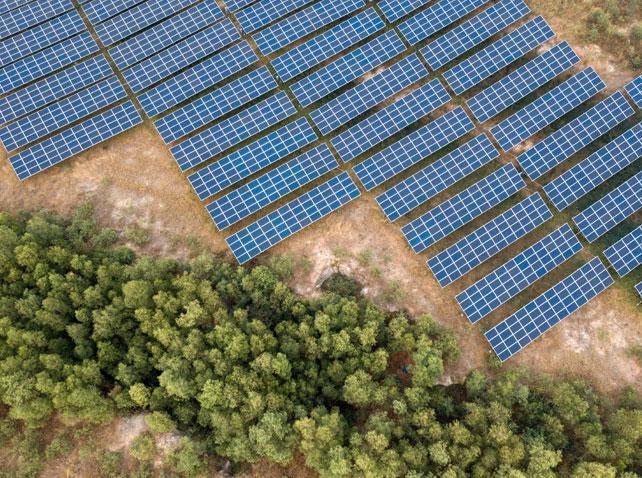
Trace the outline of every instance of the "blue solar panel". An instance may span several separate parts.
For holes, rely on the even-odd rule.
[[[457,58],[528,14],[530,10],[523,0],[502,0],[450,31],[422,48],[421,52],[432,70],[436,70]]]
[[[476,323],[491,312],[532,285],[537,281],[582,250],[582,245],[568,224],[564,225],[548,235],[457,295],[456,299],[471,323]]]
[[[541,130],[606,88],[605,84],[593,68],[587,68],[548,92],[495,126],[490,131],[505,152]]]
[[[188,176],[189,181],[201,200],[205,200],[209,197],[263,169],[316,140],[317,136],[305,118],[301,118],[263,137],[244,147],[239,149],[222,159]]]
[[[541,225],[552,217],[552,214],[539,193],[535,193],[487,223],[445,250],[428,260],[428,265],[441,286],[444,287],[459,279],[478,266]]]
[[[69,67],[54,75],[48,77],[0,99],[0,124],[5,124],[87,86],[112,74],[113,72],[106,59],[101,55]]]
[[[391,30],[382,34],[374,39],[292,85],[291,89],[297,99],[303,106],[307,106],[354,80],[371,70],[381,65],[406,49],[403,42],[395,32]]]
[[[209,204],[207,210],[220,231],[238,222],[322,176],[328,172],[337,168],[338,164],[327,145],[321,145],[291,160]]]
[[[628,180],[573,218],[576,224],[588,242],[592,243],[604,234],[623,221],[629,216],[642,208],[642,172],[640,172]]]
[[[638,294],[642,299],[642,282],[639,282],[635,287]]]
[[[637,228],[610,247],[604,251],[604,255],[620,277],[623,277],[642,264],[642,226],[638,226]]]
[[[450,97],[439,80],[435,79],[372,115],[335,137],[331,142],[343,161],[350,161],[436,109],[450,101]]]
[[[19,179],[23,180],[31,176],[118,134],[142,122],[142,119],[131,102],[127,102],[91,118],[21,152],[9,159]]]
[[[31,0],[6,0],[1,4],[0,5],[0,14],[3,14],[11,10],[30,2]]]
[[[230,20],[226,19],[207,28],[161,52],[137,64],[123,72],[124,77],[133,91],[137,93],[159,81],[200,60],[240,38],[240,34]]]
[[[499,153],[486,135],[482,134],[471,140],[378,196],[376,200],[390,221],[394,221],[430,199],[499,156]]]
[[[97,24],[110,18],[129,8],[141,3],[143,0],[93,0],[82,7],[91,24]]]
[[[364,0],[323,0],[277,23],[254,35],[253,38],[263,55],[268,55],[341,18],[357,10],[365,5]]]
[[[561,211],[569,206],[604,182],[630,165],[642,156],[642,123],[639,123],[573,167],[544,186],[544,190],[557,209]]]
[[[267,67],[262,67],[245,75],[177,110],[155,122],[155,126],[166,143],[170,143],[186,135],[232,111],[270,91],[277,86],[276,82]]]
[[[63,13],[73,9],[73,5],[71,0],[49,0],[45,1],[35,1],[4,14],[0,15],[0,40],[20,32]]]
[[[516,169],[512,164],[507,164],[458,194],[454,196],[402,227],[402,232],[415,253],[421,252],[482,215],[527,186]]]
[[[631,97],[635,103],[638,107],[642,107],[642,76],[639,76],[631,82],[625,86],[626,91]]]
[[[78,12],[72,11],[33,28],[20,33],[0,42],[0,67],[4,66],[12,62],[41,50],[84,30],[85,30],[85,25]]]
[[[256,62],[258,58],[248,43],[243,41],[205,60],[138,96],[138,99],[147,115],[153,117],[171,108],[227,78]]]
[[[516,159],[532,181],[537,179],[604,134],[620,123],[634,114],[634,110],[629,104],[622,93],[617,92],[565,125],[534,146],[519,155]]]
[[[235,14],[244,33],[251,33],[289,14],[311,2],[313,0],[262,0]]]
[[[394,22],[399,19],[426,4],[432,0],[382,0],[377,4],[382,11],[389,22]]]
[[[0,94],[6,93],[14,89],[41,78],[59,69],[75,62],[97,51],[98,47],[88,31],[50,47],[37,53],[6,66],[0,70]]]
[[[586,264],[490,330],[484,335],[501,361],[505,361],[521,350],[612,285],[614,281],[599,258],[595,258],[590,262]]]
[[[254,2],[255,0],[225,0],[225,6],[227,10],[231,12],[235,12]]]
[[[210,24],[222,18],[223,14],[215,0],[205,0],[205,1],[166,20],[114,47],[108,51],[120,69],[124,69],[142,60],[204,28]]]
[[[353,168],[359,179],[367,190],[371,190],[403,171],[474,129],[473,123],[460,106],[398,141],[367,159]]]
[[[344,172],[290,202],[226,239],[239,263],[243,264],[290,236],[327,215],[360,196],[360,192],[348,174]]]
[[[385,24],[374,9],[370,8],[354,16],[325,32],[290,50],[272,61],[272,65],[281,79],[286,81],[295,77],[364,39],[373,33],[383,28]]]
[[[490,0],[442,0],[410,18],[399,25],[399,29],[403,35],[410,44],[414,45],[427,38],[450,25],[488,2]]]
[[[574,65],[579,63],[580,59],[567,42],[562,42],[514,71],[468,100],[467,104],[475,116],[480,122],[484,122],[492,118],[528,95]]]
[[[526,54],[554,37],[555,33],[540,15],[534,19],[516,29],[477,53],[446,71],[443,75],[449,85],[458,96],[498,72]]]
[[[34,142],[47,135],[65,127],[127,96],[117,77],[113,76],[108,79],[94,85],[17,121],[0,130],[0,139],[9,153]]]
[[[170,149],[182,171],[189,169],[207,160],[267,128],[296,113],[296,109],[284,92],[280,92],[223,121],[199,134],[190,138]]]

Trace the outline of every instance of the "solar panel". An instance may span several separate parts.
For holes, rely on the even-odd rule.
[[[332,63],[320,69],[292,85],[291,89],[297,99],[303,106],[307,106],[354,80],[371,70],[381,65],[406,49],[403,42],[395,32],[391,30],[380,35],[364,45],[343,56]]]
[[[240,38],[240,34],[230,20],[226,19],[213,25],[137,64],[123,72],[124,77],[133,91],[137,93],[159,81],[200,60]]]
[[[152,117],[164,112],[221,81],[235,74],[259,60],[251,47],[247,42],[243,41],[211,57],[139,95],[138,99],[147,115]]]
[[[581,267],[493,328],[484,334],[486,338],[501,361],[505,361],[514,355],[577,310],[589,302],[611,286],[614,282],[608,271],[598,257]]]
[[[604,251],[604,255],[620,277],[623,277],[636,268],[642,263],[642,226],[638,226],[637,228],[610,247]]]
[[[323,0],[255,34],[253,38],[262,54],[268,55],[345,16],[354,12],[366,4],[363,0]]]
[[[133,104],[128,101],[66,130],[42,142],[38,143],[10,158],[11,163],[19,179],[23,180],[33,175],[81,152],[101,142],[113,137],[142,122],[141,118]]]
[[[300,118],[244,147],[237,150],[220,160],[191,174],[188,179],[201,200],[205,200],[209,197],[263,169],[316,140],[317,136],[308,122],[305,118]]]
[[[625,89],[630,96],[638,107],[642,107],[642,76],[639,76],[631,82],[626,85]]]
[[[292,49],[273,60],[272,64],[282,81],[287,81],[319,64],[364,39],[373,33],[384,28],[385,24],[373,8],[369,8],[321,34]]]
[[[350,161],[421,118],[450,101],[450,97],[439,80],[435,79],[398,100],[394,103],[380,110],[332,139],[332,144],[344,162]]]
[[[635,288],[639,296],[642,298],[642,281],[635,286]]]
[[[170,149],[182,171],[189,169],[207,160],[263,130],[294,114],[296,109],[288,98],[286,92],[279,92],[204,131]]]
[[[428,71],[423,65],[416,54],[412,54],[386,69],[324,104],[309,114],[322,133],[326,135],[380,103],[398,93],[416,81],[428,75]]]
[[[642,156],[642,123],[639,123],[585,159],[544,186],[544,190],[557,209],[561,211],[569,206],[604,182],[630,165]]]
[[[0,5],[0,14],[3,14],[7,12],[32,1],[33,0],[6,0],[1,4]]]
[[[519,155],[516,159],[532,181],[537,179],[604,134],[620,123],[634,114],[634,110],[629,104],[622,93],[617,92],[565,125],[534,146]]]
[[[204,28],[210,24],[222,18],[223,14],[215,0],[206,0],[146,30],[110,49],[109,53],[120,69],[124,69],[142,60]]]
[[[432,0],[382,0],[377,4],[384,14],[387,20],[392,23],[422,6],[430,2]]]
[[[56,74],[32,84],[0,99],[0,124],[5,124],[87,86],[112,74],[112,70],[104,56],[100,55],[73,66],[70,66]]]
[[[236,17],[245,33],[251,33],[289,14],[311,2],[313,0],[262,0],[237,13]]]
[[[48,0],[46,1],[35,1],[20,7],[7,13],[0,15],[0,40],[4,39],[10,36],[23,31],[40,23],[73,9],[73,5],[70,0]]]
[[[528,14],[530,10],[523,0],[502,0],[471,19],[451,30],[420,50],[432,70],[436,70],[440,68],[514,23]]]
[[[240,264],[245,263],[273,246],[360,196],[360,192],[348,174],[344,172],[304,194],[255,222],[226,239],[235,256]]]
[[[0,139],[9,153],[34,142],[47,135],[65,127],[84,117],[110,105],[127,96],[117,77],[113,76],[105,80],[21,119],[0,130]]]
[[[402,233],[415,253],[420,253],[426,249],[472,221],[526,187],[525,183],[516,169],[512,164],[508,164],[487,176],[465,190],[454,196],[402,227]]]
[[[353,169],[359,179],[367,190],[371,190],[403,171],[474,129],[473,123],[460,106],[382,150],[356,166]]]
[[[427,263],[441,287],[445,287],[462,277],[478,266],[541,225],[552,217],[552,213],[543,200],[539,193],[535,193],[490,221],[432,258]]]
[[[440,31],[488,2],[490,0],[442,0],[410,18],[399,25],[399,29],[408,42],[412,45],[414,45]]]
[[[84,30],[85,30],[84,22],[77,12],[73,11],[53,19],[31,29],[24,31],[5,40],[0,43],[0,67],[4,66],[12,62],[41,50]]]
[[[0,95],[43,77],[63,67],[73,63],[97,51],[98,47],[88,31],[70,38],[37,53],[6,66],[0,70]]]
[[[255,0],[225,0],[226,11],[227,10],[231,12],[235,12],[254,2]]]
[[[461,308],[472,324],[476,323],[491,312],[532,285],[537,281],[582,250],[582,245],[568,224],[564,225],[522,252],[459,294],[456,298]]]
[[[593,68],[587,68],[545,94],[493,127],[490,131],[505,152],[541,130],[606,88],[605,84]]]
[[[90,22],[95,25],[112,17],[127,9],[139,4],[144,0],[93,0],[82,7]]]
[[[321,145],[291,160],[209,204],[207,210],[220,231],[240,221],[311,182],[321,177],[328,172],[337,168],[338,164],[327,145]]]
[[[458,95],[460,95],[506,67],[555,36],[554,32],[542,17],[538,16],[465,60],[446,71],[443,75],[451,89]]]
[[[430,199],[499,156],[499,153],[486,135],[482,134],[471,140],[378,196],[376,200],[390,221],[394,221]]]
[[[589,243],[592,243],[604,234],[642,207],[642,172],[640,172],[628,180],[574,217],[573,219],[580,230]]]

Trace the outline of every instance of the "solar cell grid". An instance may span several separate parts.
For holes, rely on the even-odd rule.
[[[357,198],[360,194],[358,189],[348,174],[344,172],[290,202],[226,239],[239,263],[243,264],[276,244]]]
[[[145,0],[94,0],[83,5],[83,9],[90,22],[95,25],[112,17],[127,9],[139,4]]]
[[[484,334],[501,361],[505,361],[542,335],[547,331],[594,298],[613,284],[613,279],[599,258],[595,258],[590,262],[586,264],[493,328]]]
[[[582,245],[567,223],[487,275],[459,294],[456,298],[461,308],[473,325],[497,308],[529,287],[550,272],[582,250]]]
[[[0,15],[0,40],[4,39],[10,36],[23,31],[40,23],[73,9],[73,5],[70,0],[49,0],[47,1],[35,1]]]
[[[263,169],[316,140],[317,136],[305,118],[300,118],[269,134],[262,137],[250,144],[235,151],[224,158],[188,176],[189,181],[201,200],[205,200],[209,197]]]
[[[450,97],[439,80],[435,79],[365,119],[332,139],[331,142],[339,155],[344,162],[350,161],[424,116],[450,101]]]
[[[394,95],[418,80],[428,75],[428,71],[423,65],[416,54],[412,54],[380,73],[370,78],[335,98],[325,103],[309,114],[322,133],[326,135],[378,104]]]
[[[220,231],[248,217],[256,212],[315,180],[338,167],[338,163],[326,145],[321,145],[289,161],[207,205],[207,210]]]
[[[184,141],[170,149],[182,171],[193,167],[205,161],[261,131],[294,114],[296,110],[284,92],[279,92],[204,131]]]
[[[359,179],[367,190],[371,190],[403,171],[474,129],[474,125],[461,106],[447,113],[372,156],[353,168]]]
[[[544,190],[557,209],[561,211],[569,206],[604,182],[618,173],[642,156],[642,122],[638,124],[621,135],[585,159],[544,186]]]
[[[635,287],[638,294],[642,299],[642,282],[639,282]]]
[[[507,151],[549,125],[606,88],[605,84],[593,68],[587,68],[545,94],[499,123],[490,130],[504,151]]]
[[[638,107],[642,107],[642,76],[639,76],[631,82],[626,85],[625,89],[630,96]]]
[[[428,260],[428,265],[435,276],[441,287],[445,287],[462,277],[478,266],[541,225],[552,217],[552,213],[543,200],[539,193],[535,193],[490,221],[437,255]]]
[[[388,21],[392,23],[417,9],[431,1],[432,0],[381,0],[378,4],[379,7]]]
[[[370,8],[354,16],[325,32],[292,49],[273,60],[272,64],[282,81],[287,81],[319,64],[340,52],[359,42],[375,32],[386,26],[374,9]]]
[[[538,17],[519,27],[487,47],[446,71],[443,75],[451,89],[459,95],[493,75],[555,36],[554,32],[542,17]]]
[[[638,227],[610,247],[605,250],[604,254],[608,261],[620,277],[623,277],[636,268],[642,263],[642,225]]]
[[[562,127],[534,146],[519,155],[517,160],[531,180],[536,180],[594,141],[620,123],[634,114],[634,111],[621,92],[617,92]]]
[[[243,31],[247,33],[253,32],[304,6],[313,0],[262,0],[235,14]]]
[[[580,59],[567,42],[562,42],[504,77],[467,101],[467,104],[480,123],[487,121],[528,95],[574,65],[579,63]]]
[[[458,194],[449,199],[402,227],[402,231],[409,244],[415,253],[421,252],[480,216],[521,190],[526,186],[515,167],[511,164],[507,164]]]
[[[384,63],[406,49],[396,32],[391,30],[380,35],[374,39],[292,85],[291,89],[299,102],[304,106],[308,106],[318,100]]]
[[[432,70],[436,70],[440,68],[514,23],[528,14],[530,10],[523,0],[503,0],[488,8],[476,16],[446,33],[423,48],[421,52]]]
[[[91,118],[21,152],[10,158],[10,162],[20,180],[23,180],[95,145],[119,134],[142,122],[142,119],[131,102],[127,102]]]
[[[0,5],[0,14],[3,14],[11,10],[30,2],[31,0],[6,0],[1,4]]]
[[[640,172],[628,180],[574,217],[573,219],[583,235],[589,243],[593,243],[600,237],[635,212],[642,208],[642,172]]]
[[[231,12],[235,12],[256,1],[257,0],[225,0],[225,5],[227,10]]]

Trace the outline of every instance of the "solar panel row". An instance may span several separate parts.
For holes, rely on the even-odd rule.
[[[561,211],[569,206],[598,186],[621,171],[642,156],[642,123],[639,123],[585,159],[544,186],[544,190],[557,209]]]
[[[599,258],[595,258],[590,262],[586,264],[490,330],[485,335],[500,360],[505,361],[542,335],[547,331],[594,298],[613,284],[613,279]]]
[[[389,22],[394,22],[422,6],[430,2],[430,0],[382,0],[377,4],[382,11]]]
[[[457,95],[460,95],[498,72],[526,54],[554,37],[555,33],[540,15],[534,19],[514,30],[500,39],[448,70],[443,75],[449,85]]]
[[[617,92],[612,95],[562,127],[534,146],[519,155],[517,160],[531,180],[536,180],[597,139],[623,121],[633,115],[634,111],[621,92]]]
[[[360,192],[348,174],[344,172],[295,199],[226,239],[239,263],[243,264],[283,240],[341,207],[360,196]]]
[[[623,277],[642,264],[642,226],[638,226],[637,228],[610,247],[604,251],[604,255],[620,277]]]
[[[313,0],[262,0],[242,10],[235,15],[245,33],[251,33],[289,14],[311,2]]]
[[[254,2],[255,0],[225,0],[225,5],[227,10],[231,12],[235,12]]]
[[[402,231],[407,241],[415,253],[420,253],[431,246],[490,210],[527,186],[516,169],[511,163],[506,165],[485,177],[465,190],[454,196],[402,227]]]
[[[4,39],[10,36],[23,31],[47,20],[73,9],[73,5],[71,0],[49,0],[47,1],[37,1],[29,3],[7,13],[0,15],[0,40]]]
[[[371,190],[452,142],[474,129],[474,125],[461,106],[456,108],[377,153],[353,168],[359,179],[367,190]]]
[[[358,123],[340,134],[330,141],[344,162],[350,161],[411,124],[450,101],[449,95],[439,80],[435,79]]]
[[[8,11],[12,10],[29,2],[33,0],[6,0],[1,4],[0,5],[0,14],[4,14]]]
[[[638,107],[642,107],[642,76],[639,76],[631,82],[626,85],[625,89],[630,96]]]
[[[642,282],[639,282],[635,287],[638,294],[642,299]]]
[[[430,199],[478,169],[499,157],[499,153],[487,136],[483,134],[471,140],[378,196],[376,200],[390,221],[394,221]]]
[[[490,221],[445,250],[428,260],[428,265],[435,276],[441,287],[445,287],[463,276],[478,266],[541,225],[552,217],[552,214],[539,193],[535,193]]]
[[[90,22],[95,25],[112,17],[127,9],[139,4],[144,0],[93,0],[82,7]]]

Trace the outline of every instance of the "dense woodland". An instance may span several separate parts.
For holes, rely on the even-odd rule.
[[[463,384],[442,385],[445,369],[459,354],[454,337],[427,317],[410,318],[402,313],[387,314],[357,294],[347,279],[333,281],[320,299],[309,300],[294,294],[269,267],[243,269],[213,257],[201,257],[187,264],[168,259],[137,258],[131,250],[111,244],[119,237],[114,231],[96,230],[90,209],[85,207],[69,223],[42,213],[17,217],[0,213],[0,392],[3,446],[15,446],[18,458],[2,465],[2,476],[38,476],[42,463],[29,459],[30,448],[15,437],[44,434],[53,417],[71,424],[104,423],[114,416],[145,412],[152,431],[179,430],[186,438],[181,453],[168,462],[165,476],[202,476],[206,457],[225,457],[238,468],[263,460],[286,465],[300,452],[306,464],[324,478],[363,477],[569,477],[578,478],[634,477],[642,472],[642,407],[634,392],[625,392],[617,404],[606,400],[579,381],[564,382],[505,371],[492,379],[476,371]],[[153,457],[153,444],[139,440],[134,455],[142,465]],[[125,476],[119,464],[111,464],[100,471],[104,476]],[[135,476],[151,476],[152,468],[140,466]]]

